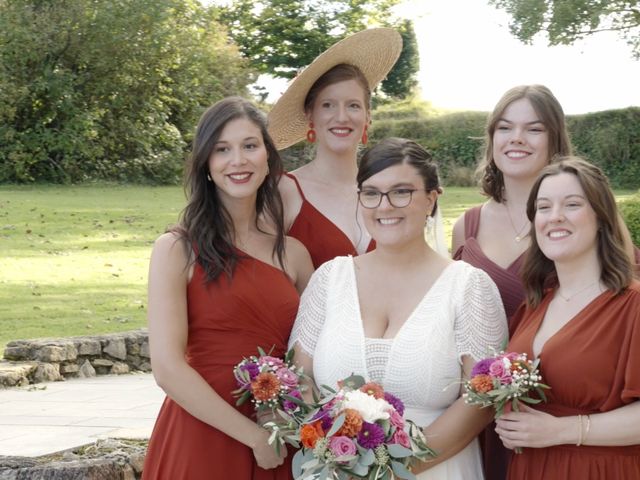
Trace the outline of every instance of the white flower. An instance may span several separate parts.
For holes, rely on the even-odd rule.
[[[387,410],[393,407],[388,402],[382,399],[377,399],[374,397],[358,390],[346,392],[344,403],[342,404],[343,408],[349,408],[357,410],[365,422],[373,423],[377,420],[382,419],[389,419],[390,416]]]

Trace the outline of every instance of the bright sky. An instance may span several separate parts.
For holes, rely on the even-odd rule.
[[[531,46],[522,44],[508,31],[508,16],[502,11],[490,6],[484,0],[408,0],[400,11],[413,20],[419,46],[420,60],[419,81],[423,98],[439,108],[490,111],[503,93],[513,86],[521,84],[542,83],[549,87],[558,98],[567,114],[575,114],[640,105],[640,61],[632,59],[630,47],[614,33],[600,33],[571,46],[548,47],[543,38]],[[275,101],[286,87],[283,82],[268,86],[271,92],[268,101]]]

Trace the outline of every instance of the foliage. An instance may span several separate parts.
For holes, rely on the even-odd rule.
[[[577,154],[583,156],[604,170],[613,185],[625,188],[637,188],[640,183],[640,107],[631,107],[624,109],[603,111],[583,115],[569,116],[567,120],[572,140]]]
[[[530,43],[539,32],[547,32],[549,45],[568,45],[589,35],[604,31],[617,31],[621,37],[626,39],[632,50],[634,57],[640,59],[640,0],[557,0],[553,1],[543,0],[489,0],[490,4],[506,11],[512,18],[510,29],[513,35],[525,43]]]
[[[387,95],[395,99],[404,99],[414,92],[418,83],[416,76],[419,69],[419,54],[416,36],[412,20],[404,20],[394,27],[401,35],[403,42],[401,54],[393,68],[389,73],[386,79],[382,81],[381,86],[382,91]]]
[[[620,211],[630,232],[634,244],[640,247],[640,190],[635,195],[620,203],[619,205]]]
[[[218,7],[223,24],[228,26],[229,34],[244,55],[259,72],[282,78],[293,78],[300,69],[307,66],[321,53],[342,38],[373,25],[386,25],[391,9],[400,0],[234,0],[228,7]],[[407,76],[404,87],[398,78],[393,88],[402,93],[411,87],[411,73],[417,62],[417,52],[413,30],[409,22],[403,22],[399,27],[402,35],[409,39],[413,34],[414,44],[406,51],[399,75]]]
[[[198,117],[206,106],[225,95],[243,92],[253,78],[213,18],[211,12],[193,0],[82,0],[51,2],[17,0],[0,4],[0,181],[21,182],[45,181],[75,182],[93,178],[160,183],[175,182],[181,174],[185,150]]]

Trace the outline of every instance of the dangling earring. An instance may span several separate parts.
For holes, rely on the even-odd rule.
[[[206,176],[208,181],[211,182],[212,182],[212,179],[209,173],[208,172]]]
[[[368,137],[367,130],[368,126],[366,125],[365,125],[361,140],[363,145],[366,145],[368,141]]]
[[[312,121],[309,124],[309,129],[307,132],[306,137],[309,143],[315,143],[316,141],[316,133],[314,129],[314,125]]]

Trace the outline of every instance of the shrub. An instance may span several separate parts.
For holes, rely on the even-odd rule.
[[[633,242],[636,246],[640,246],[640,190],[638,193],[621,203],[620,202],[619,208],[623,218],[630,232]]]

